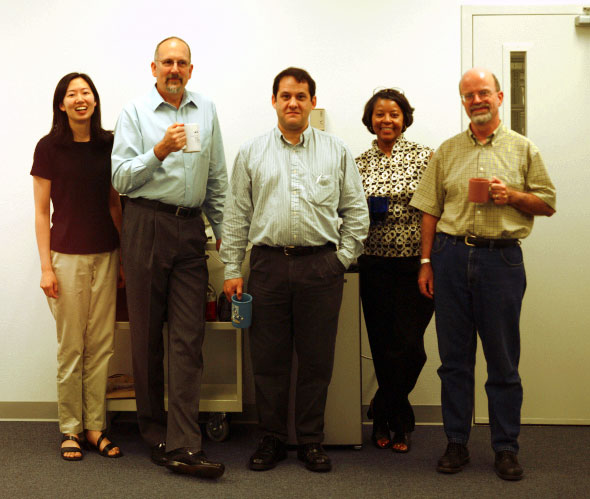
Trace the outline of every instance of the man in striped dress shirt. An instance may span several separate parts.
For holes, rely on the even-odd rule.
[[[325,403],[332,372],[335,343],[345,270],[362,251],[369,225],[368,211],[359,174],[352,155],[340,139],[309,127],[309,114],[316,104],[315,82],[305,70],[289,67],[274,79],[272,102],[278,117],[278,125],[266,134],[249,141],[241,147],[234,163],[230,191],[224,215],[221,257],[226,266],[224,291],[229,300],[234,293],[241,297],[243,286],[241,268],[248,242],[253,244],[250,262],[249,292],[253,297],[253,317],[249,337],[256,392],[256,401],[262,440],[248,463],[252,470],[269,470],[286,457],[288,406],[293,345],[298,357],[295,411],[295,424],[299,458],[312,471],[329,471],[332,463],[322,447]]]

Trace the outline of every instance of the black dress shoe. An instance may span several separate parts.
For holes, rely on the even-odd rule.
[[[518,462],[517,456],[514,452],[507,450],[496,452],[494,466],[497,475],[504,480],[520,480],[523,476],[523,469]]]
[[[449,442],[445,454],[438,460],[437,471],[444,473],[456,473],[461,471],[464,465],[468,463],[470,459],[468,448],[464,445],[459,443]]]
[[[223,475],[225,468],[223,464],[215,462],[209,461],[203,451],[193,452],[185,448],[180,448],[165,454],[166,460],[165,466],[170,470],[178,473],[194,475],[203,478],[217,478]]]
[[[297,451],[298,459],[304,462],[307,469],[316,472],[326,472],[330,471],[332,467],[330,458],[325,452],[321,444],[319,443],[309,443],[307,444],[299,445]]]
[[[161,442],[156,445],[151,447],[151,461],[155,464],[161,466],[165,465],[167,461],[166,454],[165,456],[166,450],[166,446],[165,442]]]
[[[266,435],[261,440],[256,450],[249,459],[249,469],[256,471],[262,471],[271,469],[275,467],[278,461],[286,459],[287,453],[286,444],[277,438],[271,435]]]

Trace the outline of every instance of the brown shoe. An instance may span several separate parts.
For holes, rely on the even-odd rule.
[[[466,446],[459,443],[449,442],[445,454],[438,460],[437,471],[444,473],[456,473],[461,471],[464,465],[468,463],[470,459],[468,450]]]
[[[495,458],[494,466],[496,473],[501,479],[513,481],[523,479],[523,469],[518,462],[516,453],[508,450],[504,450],[496,453]]]

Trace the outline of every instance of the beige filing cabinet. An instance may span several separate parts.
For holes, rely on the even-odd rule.
[[[360,329],[360,318],[359,274],[351,272],[345,274],[343,297],[340,311],[333,372],[329,388],[325,416],[324,439],[324,445],[340,445],[353,446],[359,448],[362,444],[361,370]],[[296,444],[293,413],[295,369],[292,374],[289,419],[289,443]],[[294,355],[293,364],[296,365],[296,356]]]

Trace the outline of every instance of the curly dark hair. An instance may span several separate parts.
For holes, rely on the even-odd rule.
[[[362,121],[363,123],[371,134],[376,134],[372,126],[372,116],[376,102],[380,99],[385,99],[395,101],[403,112],[403,133],[413,122],[413,113],[414,109],[410,104],[408,100],[403,93],[395,89],[384,89],[375,93],[367,102],[365,106]]]

